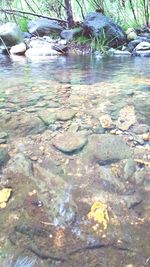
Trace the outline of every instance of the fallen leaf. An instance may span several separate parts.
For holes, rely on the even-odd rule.
[[[0,208],[3,208],[1,209],[5,208],[8,201],[10,197],[12,190],[13,189],[7,188],[2,188],[4,189],[0,190]]]

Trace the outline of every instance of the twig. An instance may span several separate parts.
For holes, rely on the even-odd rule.
[[[53,20],[60,22],[67,23],[65,24],[69,23],[65,20],[57,18],[50,17],[48,16],[35,13],[22,11],[21,10],[11,9],[2,9],[1,7],[0,12],[3,12],[9,14],[13,14],[18,13],[28,15],[35,16],[48,19]]]

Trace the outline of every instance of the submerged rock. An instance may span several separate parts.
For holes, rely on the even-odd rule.
[[[35,182],[37,185],[39,198],[41,199],[48,214],[53,220],[54,225],[58,226],[62,226],[68,224],[69,224],[74,221],[76,213],[76,206],[71,196],[71,189],[67,184],[63,178],[55,174],[54,174],[48,170],[37,164],[36,164],[34,168],[34,171],[35,175],[33,178]]]
[[[118,136],[114,136],[109,134],[103,134],[99,135],[94,135],[90,137],[89,138],[89,143],[86,150],[84,154],[85,158],[86,158],[92,161],[96,162],[101,165],[110,164],[114,162],[121,161],[119,160],[130,158],[131,156],[131,152],[129,147],[122,138]]]
[[[133,159],[128,159],[125,165],[124,170],[124,177],[126,180],[131,177],[132,177],[132,176],[136,170],[136,165]]]
[[[85,135],[80,133],[81,132],[72,132],[72,134],[69,130],[69,132],[61,133],[63,134],[58,134],[52,141],[54,146],[59,150],[65,153],[71,153],[79,151],[86,145],[88,141],[86,136]]]
[[[0,148],[0,168],[8,161],[10,157],[8,153],[7,149],[3,148]]]
[[[136,134],[142,134],[147,133],[150,129],[150,127],[148,125],[142,124],[137,124],[133,125],[133,127],[131,129],[132,132]]]
[[[76,113],[77,112],[71,109],[66,109],[64,110],[59,110],[56,114],[56,116],[57,120],[64,121],[71,120],[75,115]]]
[[[57,121],[56,113],[55,113],[50,109],[45,109],[47,110],[43,110],[38,113],[39,118],[45,123],[43,124],[49,125],[55,123],[56,119]]]
[[[108,129],[114,128],[113,127],[113,123],[111,117],[107,114],[104,115],[100,117],[100,122],[103,128]]]
[[[118,122],[117,124],[118,128],[124,131],[129,129],[130,127],[131,126],[135,124],[136,123],[136,119],[134,106],[125,106],[124,108],[120,110],[119,115]]]
[[[23,175],[27,177],[29,177],[33,175],[32,167],[32,163],[30,159],[23,154],[21,153],[20,153],[16,155],[11,162],[7,170],[9,172],[15,174],[19,174]]]
[[[135,192],[130,195],[127,195],[123,197],[124,201],[125,201],[127,206],[129,209],[133,208],[139,204],[143,201],[143,196],[142,194],[138,192]]]

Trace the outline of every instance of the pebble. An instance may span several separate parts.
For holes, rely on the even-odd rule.
[[[149,141],[150,139],[150,135],[145,133],[145,134],[142,135],[144,141]]]

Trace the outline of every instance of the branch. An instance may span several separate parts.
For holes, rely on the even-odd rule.
[[[38,14],[35,13],[22,11],[13,9],[2,9],[1,7],[0,12],[3,12],[9,14],[13,14],[17,13],[21,14],[30,15],[34,16],[48,19],[53,20],[60,22],[63,22],[67,24],[68,22],[65,20],[51,17]]]

